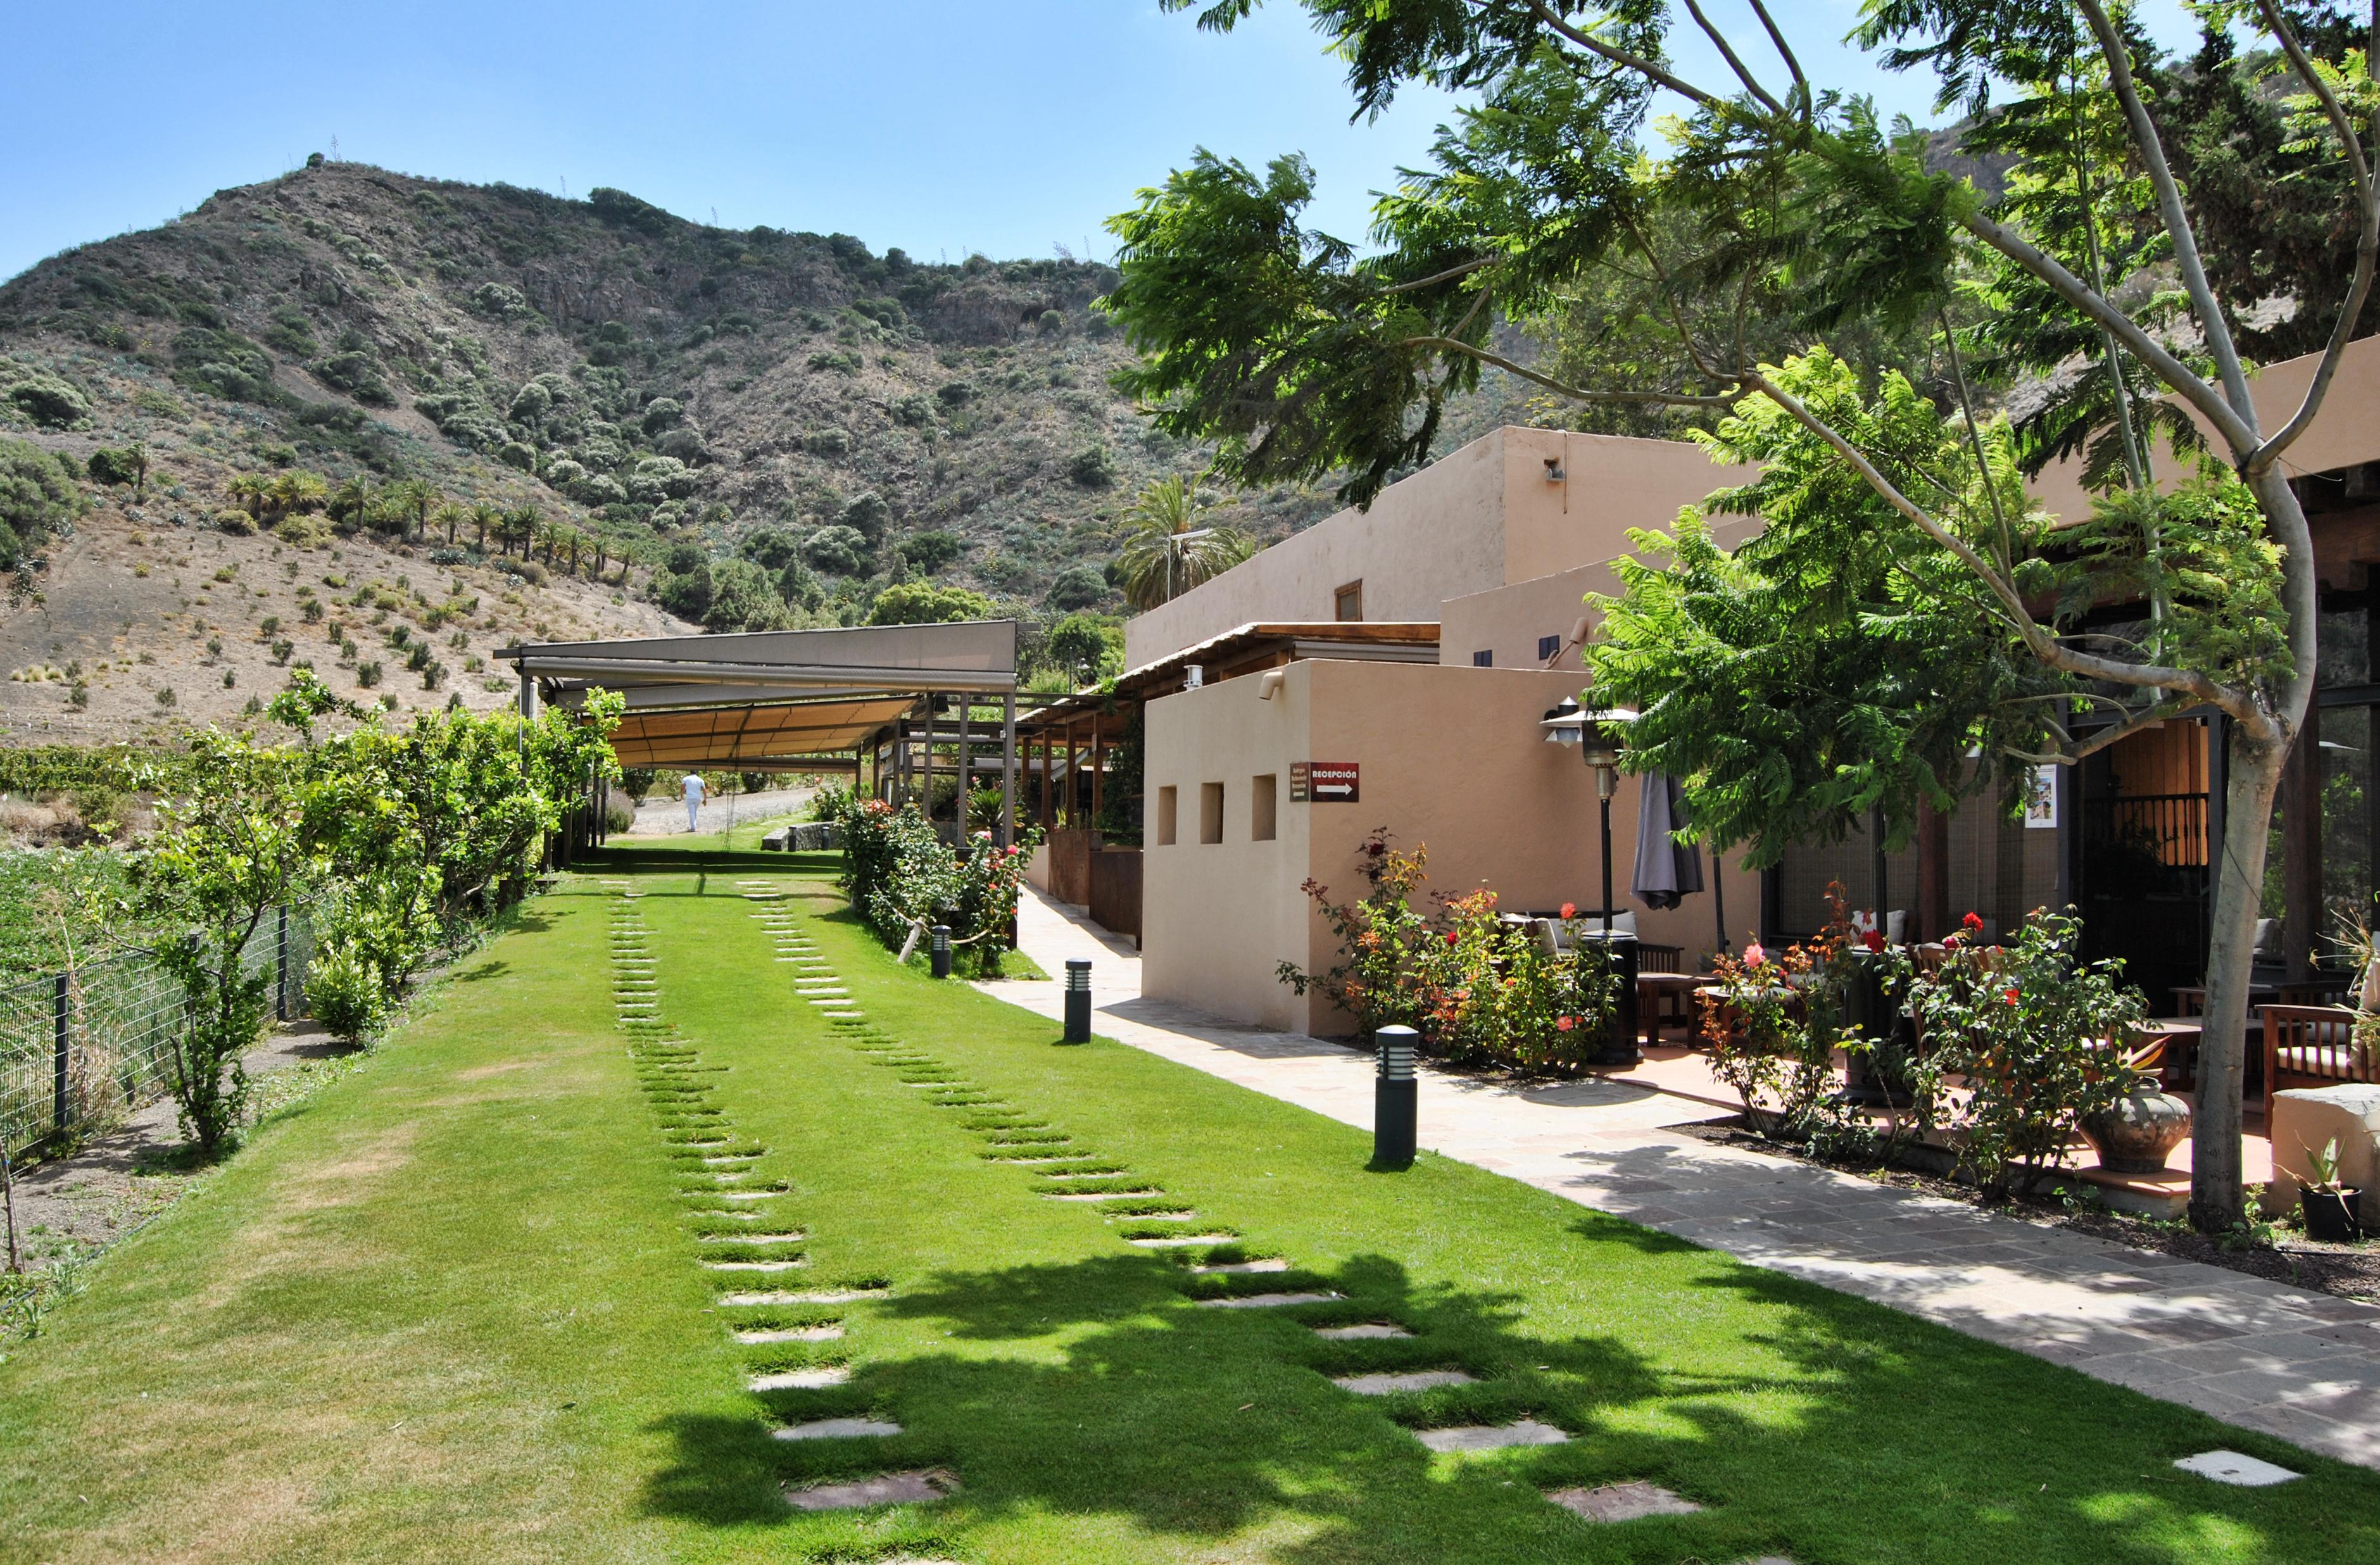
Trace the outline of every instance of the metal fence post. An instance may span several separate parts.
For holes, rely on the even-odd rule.
[[[288,909],[285,904],[277,909],[276,946],[275,1019],[285,1023],[289,1019],[288,998]]]
[[[71,1119],[69,1083],[70,1064],[71,978],[69,973],[55,974],[54,984],[54,1128],[61,1134],[67,1129]]]

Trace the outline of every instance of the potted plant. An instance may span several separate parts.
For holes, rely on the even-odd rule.
[[[2338,1143],[2334,1136],[2319,1153],[2305,1147],[2312,1179],[2299,1179],[2301,1212],[2309,1237],[2325,1243],[2353,1243],[2362,1237],[2358,1213],[2362,1188],[2342,1185],[2338,1180]]]

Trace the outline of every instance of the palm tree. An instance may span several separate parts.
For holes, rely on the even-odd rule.
[[[505,509],[498,520],[496,531],[500,545],[507,554],[512,541],[520,541],[524,549],[524,560],[528,559],[537,531],[543,520],[533,507],[522,505]]]
[[[225,486],[226,495],[249,510],[252,517],[261,521],[263,510],[270,498],[273,480],[261,474],[245,473],[234,477]]]
[[[1191,481],[1177,474],[1150,485],[1123,517],[1129,531],[1117,561],[1126,600],[1135,610],[1148,610],[1243,562],[1256,552],[1255,540],[1235,527],[1202,525],[1205,509],[1196,504]]]
[[[294,512],[304,512],[324,503],[328,496],[327,485],[322,478],[310,471],[295,469],[279,474],[272,479],[266,491],[265,499],[277,516]]]
[[[455,502],[446,502],[436,507],[431,516],[432,522],[443,524],[444,530],[444,542],[450,546],[454,545],[456,530],[460,524],[472,518],[474,513],[473,508]]]
[[[483,554],[489,531],[492,526],[500,526],[503,513],[501,508],[487,503],[480,503],[471,507],[471,518],[476,529],[475,548]],[[503,536],[499,529],[499,539]]]
[[[334,521],[360,523],[374,504],[374,492],[370,484],[358,475],[344,481],[329,497],[325,509]]]

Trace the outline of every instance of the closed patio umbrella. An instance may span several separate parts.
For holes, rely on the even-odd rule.
[[[1656,770],[1642,775],[1635,863],[1631,881],[1632,894],[1647,906],[1660,911],[1678,907],[1684,895],[1700,893],[1706,889],[1699,845],[1677,840],[1673,833],[1684,828],[1682,787],[1670,774]]]

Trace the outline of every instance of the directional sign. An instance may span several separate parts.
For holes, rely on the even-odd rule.
[[[1309,761],[1295,761],[1291,763],[1290,784],[1290,803],[1309,803]]]
[[[1315,803],[1354,803],[1359,801],[1359,764],[1352,762],[1310,761],[1305,764],[1311,798]]]

